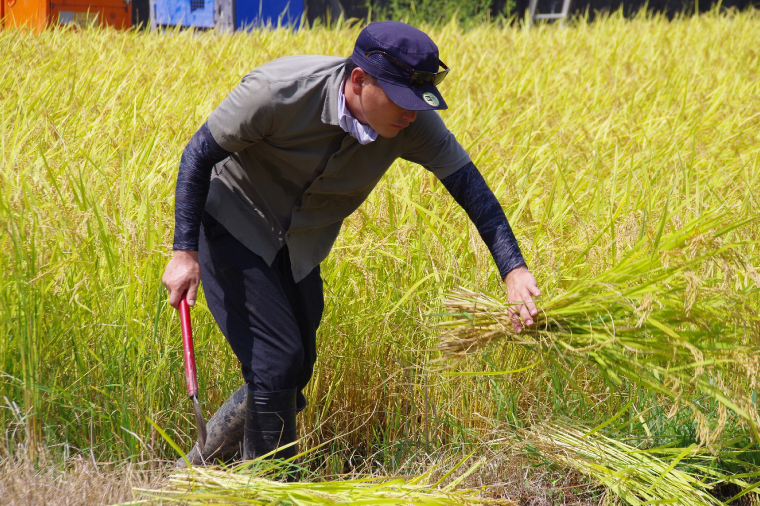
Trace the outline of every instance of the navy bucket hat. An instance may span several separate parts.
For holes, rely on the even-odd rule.
[[[397,105],[408,110],[438,110],[447,109],[447,105],[437,88],[434,82],[442,80],[448,70],[440,60],[437,46],[428,35],[418,29],[404,23],[395,21],[382,21],[371,23],[361,31],[356,41],[352,57],[353,63],[378,80],[379,84],[388,97]],[[445,71],[439,72],[440,65],[444,67]]]

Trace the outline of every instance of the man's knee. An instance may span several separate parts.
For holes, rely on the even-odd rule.
[[[294,342],[292,346],[281,346],[274,350],[270,350],[265,357],[255,357],[251,377],[245,377],[252,390],[263,391],[276,391],[296,388],[300,378],[305,355],[303,347]]]
[[[283,379],[287,378],[293,383],[292,387],[296,386],[297,379],[300,374],[302,366],[304,362],[305,356],[304,350],[302,346],[294,346],[285,352],[281,358]]]

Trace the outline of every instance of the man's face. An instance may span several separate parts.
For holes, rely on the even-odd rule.
[[[390,100],[376,80],[357,68],[352,75],[351,83],[360,99],[361,115],[356,117],[360,121],[371,126],[381,137],[392,138],[416,119],[417,111],[403,109]],[[354,77],[358,70],[363,76]]]

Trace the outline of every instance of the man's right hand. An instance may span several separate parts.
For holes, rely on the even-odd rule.
[[[190,306],[194,306],[196,300],[198,287],[201,279],[201,271],[198,259],[198,252],[189,250],[174,250],[173,256],[167,265],[162,278],[162,282],[169,292],[169,304],[176,309],[178,309],[182,294],[187,290],[187,301]]]

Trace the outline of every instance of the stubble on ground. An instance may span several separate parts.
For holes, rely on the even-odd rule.
[[[0,467],[0,503],[12,506],[84,506],[120,503],[136,500],[142,498],[133,492],[133,488],[159,488],[165,481],[168,467],[166,463],[156,461],[142,464],[108,463],[96,462],[80,457],[58,462],[45,456],[34,459],[25,456],[20,458],[3,458]]]
[[[142,463],[117,463],[99,462],[79,456],[66,460],[45,455],[33,459],[27,456],[9,457],[5,455],[0,466],[0,503],[12,506],[82,506],[119,504],[149,498],[135,489],[160,489],[166,486],[172,466],[170,462],[156,460]],[[484,497],[514,500],[520,506],[553,506],[578,505],[589,506],[598,504],[599,491],[576,473],[536,471],[525,458],[512,454],[491,457],[488,463],[462,483],[463,488],[482,488]]]

